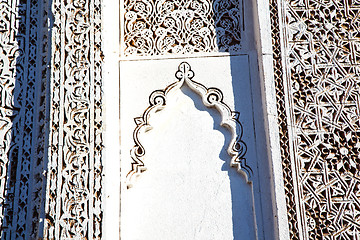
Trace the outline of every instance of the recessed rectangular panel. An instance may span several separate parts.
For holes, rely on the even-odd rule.
[[[248,239],[256,239],[252,186],[248,181],[252,180],[257,168],[255,150],[251,92],[248,55],[232,57],[196,58],[182,60],[124,61],[120,62],[120,84],[121,98],[120,105],[121,115],[122,189],[121,234],[124,239],[235,239],[244,236]]]

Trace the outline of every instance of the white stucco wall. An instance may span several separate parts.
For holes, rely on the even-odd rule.
[[[219,239],[226,239],[234,233],[240,240],[244,233],[248,239],[273,239],[274,228],[273,221],[278,217],[273,210],[272,186],[281,180],[270,180],[268,154],[276,159],[276,139],[271,140],[273,151],[267,152],[269,142],[265,136],[268,130],[276,130],[272,124],[276,124],[276,116],[271,113],[271,103],[265,110],[265,116],[269,110],[270,120],[263,121],[263,108],[271,94],[271,42],[267,7],[264,2],[245,1],[245,8],[253,11],[245,11],[246,25],[242,36],[243,56],[231,56],[226,53],[201,53],[182,55],[130,57],[120,56],[119,49],[114,48],[120,42],[118,21],[113,21],[119,17],[117,10],[123,5],[104,0],[104,7],[104,95],[106,104],[105,113],[106,128],[105,137],[105,176],[106,200],[104,217],[105,237],[112,239],[137,239],[155,239],[151,233],[156,229],[161,229],[160,223],[187,222],[173,230],[169,229],[163,230],[169,234],[174,231],[181,232],[187,236],[203,231],[204,235],[197,236],[223,236]],[[142,174],[131,189],[126,188],[126,175],[131,167],[130,150],[134,145],[133,132],[135,127],[134,118],[140,117],[148,106],[148,97],[152,91],[164,88],[176,80],[174,75],[178,65],[184,60],[189,62],[195,72],[195,79],[208,87],[217,87],[224,92],[224,100],[232,109],[241,112],[240,119],[244,127],[244,139],[248,147],[246,158],[252,162],[255,173],[252,184],[246,183],[246,178],[227,165],[229,160],[222,149],[221,154],[215,153],[223,144],[223,133],[209,127],[217,121],[218,112],[213,113],[212,117],[196,108],[189,96],[180,94],[171,111],[167,108],[158,114],[167,114],[168,118],[177,120],[150,131],[144,137],[148,143],[146,157],[148,170]],[[206,231],[193,228],[187,230],[186,226],[194,226],[193,222],[199,221],[201,212],[207,212],[208,205],[193,205],[194,199],[207,200],[212,211],[221,208],[221,212],[209,214],[203,229],[210,225],[211,218],[215,219],[217,227]],[[183,206],[174,210],[172,214],[178,216],[177,220],[168,214],[177,201],[181,200],[180,196],[187,196],[185,201],[177,206]],[[201,151],[190,148],[185,152],[177,146],[182,141],[192,146],[196,143]],[[221,186],[221,203],[215,200],[219,197],[214,189],[203,179],[210,179],[211,184]],[[170,159],[180,165],[168,172],[165,163]],[[231,202],[232,190],[236,190],[239,197],[238,203]],[[259,79],[258,69],[266,77],[265,90],[259,91],[263,86],[263,78]],[[163,180],[175,175],[176,169],[182,177],[167,181]],[[200,126],[202,130],[199,138],[191,137]],[[184,185],[178,187],[178,182],[184,182],[184,178],[190,180]],[[193,161],[194,165],[185,164],[192,159],[201,159]],[[259,65],[256,56],[260,46]],[[178,119],[181,117],[188,120],[186,124]],[[211,164],[205,164],[207,158],[212,159]],[[203,194],[196,189],[207,189]],[[161,143],[161,139],[167,139],[166,144]],[[176,194],[170,198],[169,191]],[[217,216],[227,220],[218,221]],[[256,44],[254,40],[264,38]],[[162,221],[167,216],[170,221]],[[234,211],[233,204],[239,207]],[[234,226],[234,217],[238,218]],[[206,141],[199,140],[206,137]],[[266,64],[262,65],[262,59]],[[162,149],[168,151],[156,151]],[[186,157],[187,162],[182,161]]]
[[[252,184],[247,182],[245,174],[238,173],[235,168],[230,168],[230,157],[226,152],[232,134],[225,128],[220,126],[221,116],[217,110],[206,108],[197,94],[187,87],[175,90],[168,97],[165,109],[149,117],[153,129],[143,133],[138,137],[145,149],[144,162],[147,168],[133,184],[132,188],[126,189],[125,177],[122,180],[121,213],[122,225],[122,239],[256,239],[256,232]],[[120,63],[121,82],[122,176],[126,175],[130,170],[131,165],[130,150],[134,145],[132,132],[135,128],[134,116],[140,116],[147,107],[149,98],[139,96],[149,96],[152,91],[163,88],[178,80],[173,76],[182,60],[174,59],[171,60],[135,61],[125,61]],[[222,90],[225,102],[232,108],[240,112],[240,120],[244,128],[243,139],[248,147],[246,156],[249,166],[256,171],[256,155],[254,149],[254,139],[248,57],[244,55],[235,57],[199,58],[186,59],[195,73],[194,81],[200,82],[207,87],[216,87]],[[141,72],[135,71],[141,67]]]

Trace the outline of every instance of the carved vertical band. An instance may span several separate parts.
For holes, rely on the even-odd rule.
[[[287,214],[289,226],[289,231],[290,239],[299,239],[299,235],[297,221],[297,214],[295,201],[294,184],[292,176],[292,168],[290,154],[290,144],[288,131],[287,118],[285,103],[285,90],[283,80],[284,75],[283,74],[281,43],[281,38],[279,18],[279,9],[282,9],[278,4],[278,0],[271,0],[270,3],[271,31],[273,42],[273,63],[275,76],[274,77],[275,81],[276,95],[278,119],[280,139],[281,153],[283,171],[284,185],[286,197],[287,210]]]
[[[46,137],[46,113],[47,59],[48,46],[47,41],[47,22],[43,18],[47,18],[46,1],[39,2],[34,0],[22,1],[9,0],[0,2],[0,130],[0,166],[1,170],[0,181],[0,211],[1,239],[30,239],[37,238],[42,199],[43,167],[43,160],[45,155]]]
[[[101,229],[103,211],[102,206],[102,115],[101,88],[102,84],[101,71],[102,60],[101,45],[101,0],[79,1],[71,1],[53,0],[53,9],[54,21],[52,33],[52,41],[51,107],[50,118],[51,124],[47,188],[46,219],[44,229],[44,239],[74,238],[79,239],[101,239],[102,234]]]

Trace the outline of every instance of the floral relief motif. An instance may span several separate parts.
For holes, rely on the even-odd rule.
[[[43,160],[45,156],[45,139],[46,113],[45,109],[46,101],[44,100],[46,91],[47,39],[47,26],[39,23],[48,12],[43,9],[47,2],[40,3],[34,0],[24,1],[5,0],[0,3],[0,173],[0,222],[1,230],[0,234],[2,239],[14,239],[37,238],[42,200],[43,166]],[[44,66],[39,66],[36,62],[41,62]],[[39,39],[44,45],[38,44]]]
[[[101,1],[86,1],[78,0],[65,2],[61,0],[53,0],[53,6],[54,22],[52,32],[52,43],[51,84],[50,141],[46,204],[45,208],[46,218],[44,226],[44,239],[102,239],[102,234],[101,228],[103,211],[102,206],[102,86],[101,67],[102,63],[101,42]]]
[[[129,56],[133,55],[138,56],[193,53],[198,52],[230,51],[235,52],[240,49],[241,32],[243,26],[242,19],[242,0],[215,0],[211,1],[185,0],[167,0],[163,1],[157,0],[126,0],[124,3],[125,12],[124,19],[124,31],[123,36],[124,46],[124,55]]]
[[[287,116],[285,102],[286,93],[285,92],[285,83],[283,80],[284,75],[282,69],[282,61],[281,56],[282,56],[280,27],[279,18],[279,9],[280,7],[277,0],[270,0],[270,12],[271,30],[273,45],[273,58],[274,74],[278,119],[281,156],[283,172],[284,185],[284,189],[287,207],[287,218],[289,226],[289,238],[293,240],[299,240],[299,233],[297,221],[298,214],[296,210],[295,195],[295,188],[292,176],[293,172],[291,165],[290,148],[290,142],[288,133],[289,131],[287,121]]]
[[[299,210],[298,216],[304,216],[295,225],[290,224],[290,231],[297,232],[302,232],[303,239],[354,239],[359,237],[360,203],[360,108],[359,102],[360,94],[360,15],[360,0],[330,1],[295,1],[285,0],[283,22],[285,29],[283,37],[285,56],[285,81],[288,86],[289,92],[287,93],[290,105],[289,117],[290,121],[290,144],[294,146],[294,152],[291,156],[293,168],[297,169],[290,175],[284,175],[286,182],[292,182],[294,186],[298,186],[296,203]],[[289,206],[289,211],[294,208]]]

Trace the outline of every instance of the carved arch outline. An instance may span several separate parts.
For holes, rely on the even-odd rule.
[[[230,166],[236,168],[238,172],[244,172],[247,177],[247,181],[250,181],[253,174],[252,169],[246,163],[245,155],[247,150],[247,146],[242,140],[243,132],[243,128],[239,120],[240,113],[230,109],[230,107],[223,102],[223,94],[221,90],[217,88],[207,88],[203,85],[193,80],[195,75],[190,66],[187,62],[182,62],[179,66],[175,76],[178,80],[165,88],[166,89],[153,91],[149,98],[149,102],[150,106],[146,109],[142,116],[134,118],[136,125],[133,133],[133,137],[135,145],[130,151],[130,154],[133,161],[131,164],[131,169],[127,175],[127,187],[130,188],[133,186],[133,179],[138,176],[147,169],[144,163],[145,150],[139,139],[139,133],[142,129],[146,129],[150,127],[149,120],[150,115],[163,109],[166,105],[166,99],[169,92],[179,89],[185,84],[193,91],[201,97],[203,104],[207,107],[216,108],[222,117],[221,125],[231,130],[232,136],[227,152],[231,158]]]

